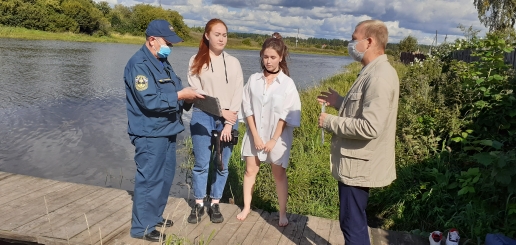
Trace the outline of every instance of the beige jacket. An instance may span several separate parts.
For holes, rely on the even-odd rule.
[[[366,187],[380,187],[388,185],[396,178],[395,163],[395,135],[399,93],[399,79],[396,71],[389,63],[386,55],[381,55],[364,67],[348,93],[343,99],[338,115],[329,115],[324,119],[323,128],[333,133],[331,148],[331,167],[332,175],[339,181],[347,185]]]

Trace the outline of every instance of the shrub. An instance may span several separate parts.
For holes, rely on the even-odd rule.
[[[242,44],[243,44],[247,46],[251,46],[251,42],[250,38],[244,38],[246,39],[242,40]]]

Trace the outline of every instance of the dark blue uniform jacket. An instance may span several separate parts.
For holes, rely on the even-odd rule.
[[[157,59],[144,44],[141,49],[136,52],[128,62],[124,71],[124,77],[126,93],[126,100],[128,119],[128,131],[129,135],[148,137],[163,137],[176,135],[184,130],[182,119],[183,101],[179,101],[177,93],[182,89],[182,84],[180,79],[173,70],[167,59]]]

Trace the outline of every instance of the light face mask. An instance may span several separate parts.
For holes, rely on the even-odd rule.
[[[157,53],[158,58],[166,58],[170,55],[171,51],[171,47],[170,47],[166,45],[162,45],[161,44],[159,52],[158,50]]]
[[[350,41],[348,44],[348,52],[351,57],[356,61],[361,62],[367,50],[363,52],[361,52],[356,49],[356,45],[360,42],[367,39],[367,38],[359,41],[355,40]]]

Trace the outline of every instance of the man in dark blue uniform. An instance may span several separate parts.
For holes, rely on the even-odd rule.
[[[173,30],[172,26],[165,20],[153,20],[148,26],[146,32],[146,43],[132,57],[127,63],[124,73],[128,119],[128,133],[132,143],[135,147],[135,160],[137,168],[135,182],[133,201],[132,222],[130,235],[135,238],[140,238],[151,241],[159,241],[161,236],[165,240],[165,235],[155,229],[155,226],[171,226],[173,222],[164,220],[163,214],[175,172],[176,162],[176,135],[185,129],[181,118],[183,109],[189,109],[194,99],[200,99],[204,97],[189,87],[183,88],[180,79],[174,72],[167,58],[171,51],[172,44],[183,41]]]

